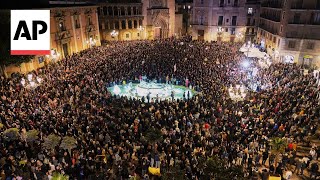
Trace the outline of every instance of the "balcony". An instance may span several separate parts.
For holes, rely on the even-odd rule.
[[[265,1],[267,2],[263,2],[261,5],[261,7],[267,7],[271,8],[282,9],[282,1]]]
[[[267,14],[260,14],[260,17],[268,20],[276,22],[280,22],[280,16],[271,15]]]
[[[294,20],[290,21],[287,23],[290,24],[303,25],[307,23],[305,21],[301,21],[300,19],[300,21]]]
[[[260,24],[259,27],[264,30],[269,32],[270,33],[275,34],[273,35],[278,35],[278,30],[276,28],[268,26],[264,24]]]
[[[318,33],[312,33],[296,32],[288,32],[287,34],[286,32],[286,37],[289,38],[304,39],[313,39],[320,40],[320,34]]]
[[[246,23],[246,26],[255,26],[255,23]]]

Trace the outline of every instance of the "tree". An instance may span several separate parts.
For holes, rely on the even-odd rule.
[[[52,180],[69,180],[69,176],[55,172],[54,174],[53,172]]]
[[[182,169],[178,166],[175,166],[171,168],[163,174],[161,179],[164,180],[184,180],[185,178],[185,174],[183,170],[180,170]]]
[[[75,138],[73,137],[67,136],[63,138],[61,143],[60,147],[64,149],[67,149],[70,154],[71,154],[71,150],[76,147],[77,142]]]
[[[37,140],[38,140],[39,136],[38,138],[39,132],[39,131],[34,129],[32,130],[30,130],[26,132],[26,140],[27,142],[32,144],[34,142]]]
[[[44,139],[44,143],[42,144],[44,147],[45,148],[48,150],[54,150],[56,146],[58,146],[60,142],[61,138],[61,137],[54,134],[51,134]]]
[[[244,174],[243,167],[234,165],[232,164],[229,168],[227,165],[225,161],[216,156],[214,156],[212,157],[207,159],[205,163],[204,173],[205,175],[208,179],[223,180],[244,180]]]
[[[279,155],[284,153],[287,146],[287,144],[286,140],[283,139],[278,137],[273,137],[275,138],[272,138],[269,144],[270,144],[271,148],[271,152],[274,156],[275,154],[275,167],[276,167],[280,157],[281,156]]]
[[[13,141],[18,140],[20,136],[19,134],[19,130],[16,128],[10,128],[6,130],[5,130],[3,134],[3,136],[4,140],[9,141]]]
[[[156,151],[156,143],[161,141],[163,137],[161,131],[158,129],[153,129],[155,128],[148,130],[145,136],[146,139],[148,143],[153,144],[154,146],[154,151]]]
[[[225,162],[217,157],[218,156],[214,156],[210,158],[209,158],[205,161],[204,170],[205,175],[210,176],[208,177],[213,178],[217,176],[225,170]]]

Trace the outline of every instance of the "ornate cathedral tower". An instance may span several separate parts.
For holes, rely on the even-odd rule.
[[[147,39],[156,39],[167,38],[173,36],[175,27],[174,28],[175,22],[175,0],[143,0],[142,3],[143,3],[143,7],[144,23],[147,27],[146,30],[148,35]]]

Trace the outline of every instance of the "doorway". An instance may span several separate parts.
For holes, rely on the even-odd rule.
[[[198,30],[198,40],[204,40],[204,30]]]
[[[160,27],[155,27],[154,31],[154,35],[155,39],[161,39],[162,37],[162,28]]]
[[[68,52],[68,44],[66,43],[63,44],[63,49],[64,57],[65,57],[69,55]]]

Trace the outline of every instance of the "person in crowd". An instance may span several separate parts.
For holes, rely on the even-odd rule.
[[[319,86],[312,74],[303,75],[298,65],[277,63],[272,64],[268,67],[260,68],[257,58],[251,58],[250,68],[259,68],[255,76],[246,68],[241,65],[245,58],[240,52],[229,50],[241,48],[239,43],[193,41],[188,38],[177,39],[172,38],[152,41],[125,41],[111,42],[106,46],[96,47],[80,52],[30,73],[34,82],[38,82],[37,77],[43,79],[32,88],[28,82],[27,75],[15,74],[8,78],[0,77],[0,122],[3,127],[1,131],[11,128],[17,128],[22,137],[11,141],[0,136],[0,158],[1,176],[5,179],[21,178],[26,179],[51,179],[55,172],[67,175],[72,179],[125,179],[131,176],[139,176],[143,179],[149,179],[148,167],[159,167],[162,174],[177,166],[190,178],[199,179],[203,177],[204,171],[201,167],[201,159],[216,156],[226,161],[229,167],[234,164],[242,165],[252,178],[258,171],[258,167],[268,165],[268,171],[262,173],[264,178],[269,174],[275,173],[282,175],[284,166],[272,155],[268,140],[274,137],[279,137],[299,143],[303,142],[308,133],[315,134],[319,126],[320,109],[318,96]],[[143,77],[172,85],[171,76],[181,86],[189,86],[200,93],[192,97],[188,90],[187,98],[179,99],[171,92],[171,98],[165,100],[158,98],[154,100],[147,96],[142,99],[122,97],[111,94],[106,87],[117,85],[141,82]],[[75,137],[76,145],[71,149],[58,146],[48,150],[44,145],[51,134],[61,137]],[[228,90],[229,86],[235,87],[240,84],[246,87],[246,95],[243,99],[234,101]],[[161,129],[162,140],[152,144],[146,140],[146,132],[151,129]],[[34,142],[24,140],[22,132],[37,130],[39,134]],[[309,160],[305,158],[295,166],[298,173],[303,173]],[[259,92],[252,88],[255,84],[259,84]],[[287,161],[284,153],[281,160],[285,165]],[[285,148],[288,154],[296,148]],[[315,161],[316,155],[313,151],[309,153]],[[21,83],[22,79],[27,83]]]

